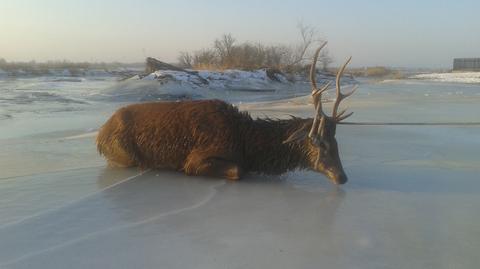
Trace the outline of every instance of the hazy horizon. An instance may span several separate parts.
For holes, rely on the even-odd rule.
[[[146,56],[151,56],[167,62],[175,62],[180,51],[194,51],[210,46],[215,39],[226,33],[231,33],[239,42],[248,41],[266,44],[292,44],[299,40],[299,32],[296,26],[300,21],[317,29],[321,37],[329,41],[329,50],[336,65],[349,55],[353,56],[352,66],[377,66],[443,68],[450,68],[454,57],[480,57],[480,37],[478,31],[480,24],[475,12],[480,8],[480,2],[463,0],[454,2],[429,0],[420,2],[410,0],[390,2],[380,1],[359,2],[351,1],[264,1],[260,2],[250,1],[235,2],[221,1],[156,1],[106,0],[102,1],[56,0],[35,1],[31,0],[1,0],[0,8],[0,57],[10,61],[38,61],[59,60],[101,62],[119,62],[134,63],[143,62]]]

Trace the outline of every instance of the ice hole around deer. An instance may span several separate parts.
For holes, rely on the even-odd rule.
[[[0,268],[105,268],[159,268],[226,268],[310,268],[319,264],[332,268],[377,268],[386,265],[396,268],[475,268],[480,261],[477,254],[480,249],[480,193],[479,168],[480,128],[476,126],[358,126],[338,125],[336,132],[340,158],[349,181],[340,187],[330,183],[323,174],[307,170],[297,170],[278,175],[248,174],[238,182],[205,176],[192,177],[170,170],[140,170],[136,168],[110,168],[95,147],[96,132],[118,108],[135,103],[163,101],[218,99],[231,103],[241,111],[248,111],[252,117],[266,117],[282,119],[313,117],[311,86],[307,76],[291,77],[265,69],[249,71],[236,70],[214,71],[154,70],[144,74],[143,69],[128,70],[128,79],[118,79],[127,71],[107,72],[93,70],[74,76],[67,71],[40,76],[0,74],[0,243]],[[341,80],[346,91],[356,84],[360,88],[341,105],[354,113],[347,121],[392,122],[460,122],[479,121],[480,86],[478,73],[440,73],[416,74],[400,79],[378,80],[353,76],[347,73]],[[325,110],[330,114],[336,91],[328,91],[324,97]],[[316,76],[319,86],[335,79],[334,74],[319,72]]]

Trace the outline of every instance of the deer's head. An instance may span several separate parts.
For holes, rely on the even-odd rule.
[[[315,112],[313,120],[303,126],[283,142],[288,143],[302,141],[306,146],[306,157],[308,165],[312,170],[323,173],[325,175],[336,184],[343,184],[347,182],[347,177],[344,171],[339,155],[337,142],[335,138],[336,128],[336,124],[354,114],[351,112],[346,114],[346,110],[338,111],[339,105],[342,100],[354,93],[356,86],[349,93],[342,93],[340,89],[340,80],[347,65],[351,61],[351,56],[338,71],[336,77],[336,99],[333,106],[332,112],[332,116],[328,116],[322,109],[322,95],[325,91],[329,90],[330,82],[327,83],[320,88],[317,87],[316,78],[316,64],[320,50],[326,45],[326,41],[322,46],[319,47],[315,53],[312,65],[310,71],[310,79],[312,87],[312,95]]]

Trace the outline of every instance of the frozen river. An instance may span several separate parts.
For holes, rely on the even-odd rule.
[[[324,268],[477,268],[480,260],[480,127],[412,126],[338,126],[337,135],[342,160],[350,182],[340,187],[334,186],[321,175],[307,171],[298,171],[279,176],[251,175],[239,182],[199,177],[187,177],[179,173],[164,171],[147,171],[142,173],[135,169],[110,169],[97,153],[94,143],[95,131],[116,108],[130,102],[161,99],[192,98],[223,98],[258,116],[284,117],[289,114],[306,117],[311,116],[312,108],[307,97],[308,85],[268,92],[203,90],[165,89],[150,82],[117,82],[113,77],[77,79],[48,78],[0,79],[0,241],[0,268]],[[416,80],[374,82],[362,81],[356,94],[345,102],[355,114],[348,121],[437,122],[480,121],[480,85]]]

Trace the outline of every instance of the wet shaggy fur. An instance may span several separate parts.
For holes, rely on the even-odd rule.
[[[312,119],[292,118],[288,120],[254,119],[246,112],[240,112],[236,107],[219,100],[202,100],[200,101],[162,102],[135,104],[120,109],[101,127],[97,139],[97,147],[100,154],[104,155],[111,165],[124,167],[135,166],[146,168],[172,169],[184,172],[189,175],[207,175],[238,179],[246,172],[255,172],[269,174],[279,174],[297,168],[306,168],[312,153],[304,141],[286,144],[281,143],[301,127],[312,123]]]

